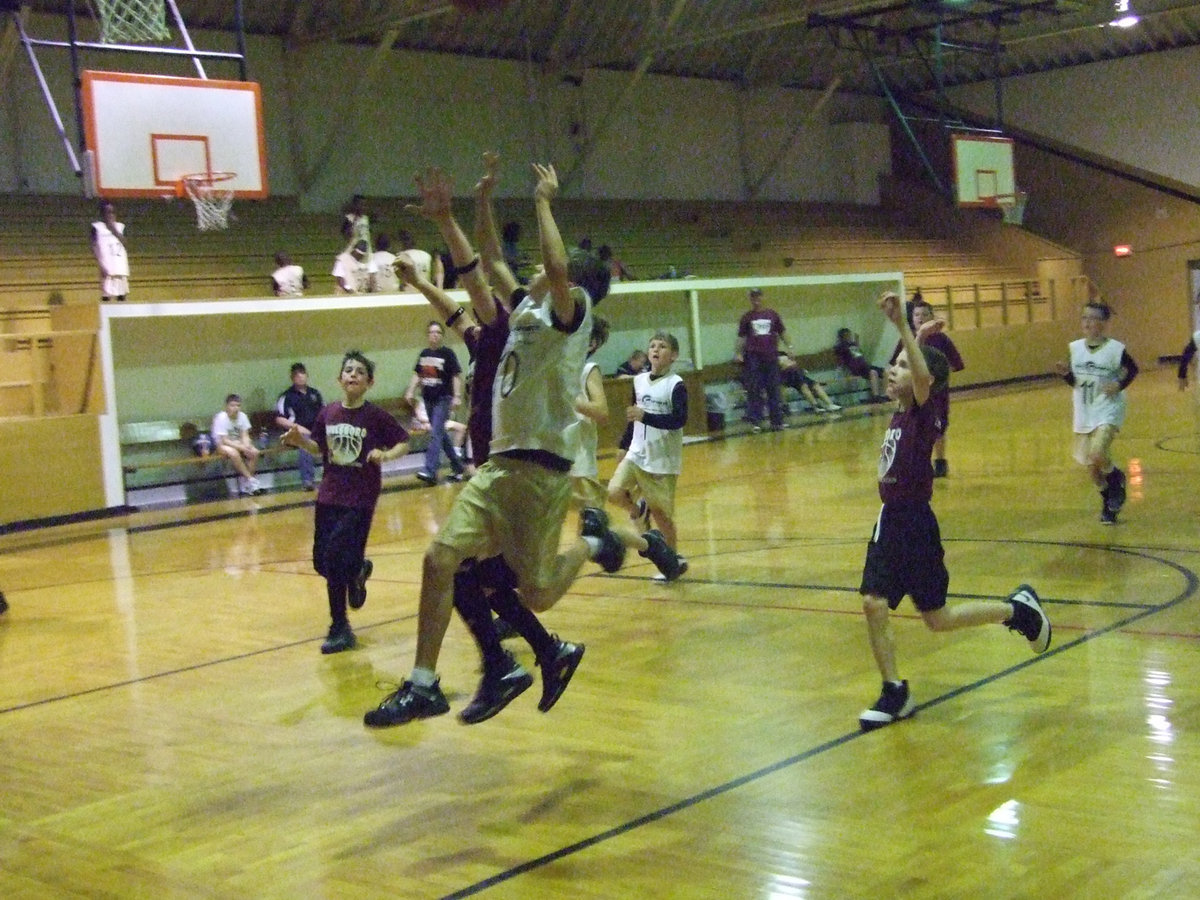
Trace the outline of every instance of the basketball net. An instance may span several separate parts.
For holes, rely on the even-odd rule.
[[[100,40],[104,43],[124,43],[162,41],[170,39],[170,33],[166,25],[165,0],[96,0],[100,21]]]
[[[198,173],[180,178],[184,191],[193,202],[196,210],[198,229],[202,231],[227,229],[228,225],[228,218],[234,196],[234,190],[224,184],[234,179],[236,173],[229,172]]]
[[[1028,196],[1027,192],[1018,192],[1014,194],[997,196],[996,201],[1001,211],[1003,223],[1019,226],[1022,225]]]

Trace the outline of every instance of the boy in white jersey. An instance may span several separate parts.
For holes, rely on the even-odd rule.
[[[1091,479],[1100,490],[1102,501],[1100,520],[1104,525],[1114,525],[1126,498],[1126,479],[1122,470],[1114,465],[1111,456],[1111,446],[1124,420],[1126,411],[1125,389],[1138,374],[1139,369],[1123,344],[1104,335],[1111,315],[1111,307],[1100,301],[1090,301],[1085,305],[1082,315],[1083,338],[1071,342],[1069,363],[1058,363],[1056,368],[1073,390],[1074,459],[1088,468]]]
[[[280,297],[300,297],[308,286],[308,279],[302,267],[294,263],[286,253],[280,252],[275,255],[276,270],[272,274],[272,289],[275,296]]]
[[[641,511],[632,499],[632,491],[639,490],[648,512],[657,527],[641,536],[649,546],[640,553],[654,561],[667,581],[673,581],[687,571],[687,561],[677,555],[677,533],[674,518],[674,501],[676,484],[682,463],[682,430],[687,420],[687,389],[681,377],[669,371],[678,355],[678,342],[674,335],[658,331],[650,340],[647,354],[651,371],[635,375],[633,382],[633,403],[625,412],[632,429],[629,449],[618,465],[608,485],[608,499],[633,516]],[[664,554],[660,541],[671,554]]]
[[[130,270],[126,246],[124,240],[125,224],[116,221],[113,203],[105,201],[100,206],[100,220],[91,224],[91,244],[100,269],[102,302],[112,299],[123,302],[128,294]]]
[[[602,375],[598,364],[592,358],[598,349],[606,343],[609,335],[609,324],[604,318],[594,315],[587,359],[582,370],[579,393],[575,401],[577,420],[575,427],[578,441],[578,450],[570,473],[573,484],[573,499],[583,508],[602,508],[605,501],[605,490],[598,478],[598,425],[607,422],[609,413]]]
[[[455,574],[463,560],[501,555],[514,572],[524,605],[535,612],[550,608],[568,588],[588,557],[614,572],[623,564],[624,546],[615,534],[581,538],[560,555],[558,547],[571,489],[569,474],[576,450],[574,441],[575,401],[592,324],[592,295],[580,285],[574,269],[569,269],[567,255],[549,203],[559,188],[554,167],[533,165],[538,181],[534,193],[544,271],[525,294],[510,276],[497,286],[518,300],[509,319],[510,334],[498,367],[493,393],[493,433],[489,458],[457,497],[453,509],[424,556],[415,663],[409,680],[363,718],[368,727],[392,726],[447,713],[450,707],[438,684],[436,664],[452,611],[452,588]],[[448,189],[436,194],[422,186],[422,213],[437,222],[446,239],[452,220]],[[470,264],[454,259],[457,273],[479,279],[477,256]],[[597,299],[606,294],[608,278],[594,281]],[[488,322],[493,314],[477,306],[481,321]]]

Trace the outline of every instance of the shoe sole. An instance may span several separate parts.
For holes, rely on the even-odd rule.
[[[372,721],[373,714],[381,713],[385,716],[390,716],[379,708],[370,711],[364,715],[364,725],[373,728],[393,727],[424,719],[433,718],[450,712],[448,703],[441,708],[421,714],[413,714],[398,718],[386,718],[377,717]]]
[[[369,559],[364,559],[360,572],[352,585],[348,600],[348,606],[353,610],[361,609],[367,600],[366,583],[373,573],[373,562]]]
[[[1009,598],[1014,601],[1022,603],[1037,613],[1040,617],[1044,626],[1044,630],[1039,630],[1038,638],[1027,640],[1034,654],[1042,654],[1049,646],[1052,639],[1052,624],[1042,608],[1036,591],[1029,584],[1021,584]],[[1020,599],[1020,594],[1027,594],[1030,599],[1026,600]]]
[[[514,700],[532,686],[534,680],[531,674],[525,670],[522,677],[506,684],[504,693],[495,699],[492,705],[484,708],[481,714],[474,714],[470,712],[471,704],[460,713],[458,718],[463,725],[479,724],[495,716]]]
[[[877,730],[899,721],[909,719],[915,715],[915,705],[910,697],[904,708],[895,716],[869,709],[859,716],[860,729],[864,732]],[[887,718],[871,719],[867,717],[872,714]]]
[[[584,644],[577,644],[578,654],[571,658],[569,666],[558,673],[554,691],[549,694],[544,694],[538,704],[538,710],[544,713],[548,712],[554,707],[565,691],[583,658],[586,648]]]

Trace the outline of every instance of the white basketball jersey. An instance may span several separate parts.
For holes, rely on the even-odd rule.
[[[596,478],[598,474],[597,454],[598,450],[598,432],[597,423],[589,417],[577,412],[577,422],[574,427],[577,433],[578,443],[578,450],[571,473],[571,477],[583,477]],[[592,360],[584,364],[580,381],[580,394],[587,397],[587,384],[590,373],[598,368],[598,364]]]
[[[128,277],[130,273],[126,249],[119,236],[123,236],[125,228],[124,223],[115,223],[116,229],[116,235],[104,221],[92,222],[93,233],[95,237],[95,250],[98,260],[110,276],[123,277]]]
[[[420,277],[428,281],[432,281],[432,257],[430,252],[414,248],[403,251],[411,260],[413,265]]]
[[[665,430],[647,425],[643,422],[634,422],[630,446],[627,457],[642,470],[654,474],[680,474],[682,465],[682,429]],[[669,414],[673,409],[672,398],[675,388],[682,380],[679,375],[671,373],[656,379],[649,373],[642,373],[634,377],[634,392],[637,406],[651,414]]]
[[[299,297],[303,295],[304,279],[303,267],[294,264],[278,268],[272,276],[280,296],[293,297]]]
[[[388,251],[375,251],[372,258],[376,269],[372,282],[372,292],[393,293],[400,291],[400,283],[394,267],[396,255]]]
[[[549,293],[539,299],[527,295],[510,315],[510,333],[498,370],[493,390],[493,436],[490,448],[492,455],[514,450],[543,450],[572,463],[576,458],[578,438],[574,402],[579,390],[579,380],[588,349],[592,325],[591,299],[585,290],[577,286],[570,289],[571,297],[584,314],[578,328],[569,334],[555,327],[552,321],[552,304]]]
[[[1121,426],[1124,422],[1126,407],[1125,391],[1121,391],[1111,396],[1102,391],[1104,384],[1119,381],[1125,346],[1120,342],[1108,337],[1098,348],[1088,348],[1084,338],[1070,342],[1070,363],[1075,382],[1073,395],[1074,407],[1073,425],[1075,433],[1086,434],[1103,425]]]

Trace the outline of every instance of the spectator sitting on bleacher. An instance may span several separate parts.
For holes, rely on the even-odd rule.
[[[650,371],[650,365],[646,352],[640,349],[635,349],[631,353],[628,359],[618,367],[615,373],[616,377],[631,378],[639,374]]]
[[[322,395],[316,388],[309,386],[306,368],[303,363],[297,362],[292,365],[290,370],[292,385],[279,395],[276,406],[275,424],[286,431],[295,426],[300,436],[311,437],[311,430],[323,405]],[[316,459],[302,447],[297,449],[297,462],[303,489],[314,490]]]
[[[278,297],[300,297],[308,286],[308,279],[302,267],[293,263],[290,257],[282,251],[275,255],[276,270],[272,273],[272,287],[274,295]]]
[[[369,245],[365,242],[358,242],[349,250],[338,255],[332,272],[338,292],[342,294],[355,294],[364,293],[368,290],[371,276],[368,265],[366,261],[369,253]]]
[[[841,365],[851,374],[869,380],[872,402],[888,398],[883,394],[882,379],[884,371],[881,367],[870,364],[858,342],[858,336],[848,328],[844,327],[838,330],[836,342],[833,349],[836,357]]]
[[[408,257],[419,276],[436,285],[442,286],[444,279],[443,261],[441,255],[434,255],[427,251],[417,248],[411,233],[406,230],[401,230],[398,235],[402,249],[402,253]],[[406,292],[416,292],[416,288],[404,280],[400,289]]]
[[[390,251],[390,237],[385,233],[379,233],[375,240],[375,250],[371,258],[372,267],[376,270],[368,276],[368,290],[373,293],[394,293],[400,291],[400,283],[394,268],[396,255]]]
[[[814,410],[821,413],[838,411],[843,408],[831,400],[821,383],[810,377],[805,369],[800,367],[794,357],[781,353],[778,357],[781,374],[781,386],[794,388]]]
[[[504,261],[521,285],[528,283],[528,277],[525,271],[527,261],[525,256],[519,248],[520,230],[520,224],[514,220],[505,223],[502,229],[501,238],[501,248]]]
[[[217,452],[229,459],[238,474],[238,496],[248,496],[264,493],[263,489],[254,474],[260,452],[252,440],[251,425],[248,417],[241,409],[241,397],[235,393],[226,396],[225,407],[215,415],[212,424],[211,433]]]

